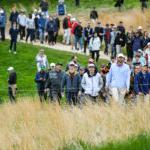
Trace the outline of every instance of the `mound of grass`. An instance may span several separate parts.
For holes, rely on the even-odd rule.
[[[36,66],[35,57],[41,47],[37,46],[34,46],[30,44],[18,43],[17,48],[18,53],[15,55],[11,53],[8,52],[9,48],[9,41],[5,41],[7,42],[1,42],[0,45],[0,57],[1,55],[0,64],[0,97],[6,96],[7,94],[7,80],[8,76],[7,69],[9,66],[13,66],[15,69],[17,73],[18,77],[18,88],[20,95],[29,93],[34,94],[35,94],[36,86],[35,82],[34,84],[34,79],[36,72]],[[66,67],[66,65],[70,59],[73,54],[68,52],[60,51],[55,50],[47,48],[44,48],[46,53],[48,57],[49,63],[54,62],[61,62],[65,65],[63,66]],[[81,55],[77,55],[78,57],[79,63],[84,66],[85,65],[87,64],[88,58],[87,56]],[[100,63],[106,63],[108,62],[104,60],[100,60],[98,65],[100,65]],[[21,92],[21,90],[26,90],[26,92],[24,91]]]
[[[77,143],[76,143],[66,146],[62,149],[60,150],[150,150],[150,135],[146,134],[142,134],[136,137],[129,138],[128,140],[120,142],[116,142],[112,143],[104,144],[96,146],[91,145],[83,142],[81,141]]]

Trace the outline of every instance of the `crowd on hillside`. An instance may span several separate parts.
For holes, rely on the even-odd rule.
[[[96,25],[92,27],[90,21],[84,27],[81,21],[78,20],[70,14],[66,14],[66,6],[64,0],[58,0],[57,14],[53,15],[48,14],[49,5],[46,0],[42,0],[39,6],[41,8],[35,10],[27,16],[24,10],[18,12],[15,6],[10,15],[9,19],[11,26],[9,32],[11,40],[9,52],[16,54],[16,49],[17,39],[24,40],[27,42],[29,37],[31,42],[39,41],[43,44],[47,43],[50,45],[56,45],[57,39],[61,25],[63,29],[63,44],[71,46],[73,51],[80,51],[84,53],[90,52],[90,57],[89,62],[86,67],[80,66],[75,55],[71,60],[63,72],[61,63],[51,63],[49,68],[47,57],[42,49],[36,57],[37,67],[37,72],[35,80],[37,84],[39,96],[41,101],[47,98],[47,94],[51,100],[60,102],[61,97],[66,91],[67,103],[75,105],[82,102],[86,99],[90,99],[92,101],[97,101],[101,97],[105,102],[109,102],[110,96],[118,102],[123,103],[125,102],[124,98],[126,94],[137,102],[143,95],[145,101],[149,101],[150,91],[150,35],[148,31],[146,31],[139,25],[136,30],[132,26],[128,32],[121,20],[117,25],[113,23],[103,26],[99,19],[99,15],[95,7],[91,10],[89,18]],[[11,100],[15,100],[16,86],[16,80],[17,76],[12,66],[9,69],[10,74],[8,82],[9,84],[9,94]],[[5,40],[6,16],[5,10],[1,6],[0,11],[0,25],[1,41]],[[111,56],[111,62],[107,65],[102,65],[99,69],[96,64],[99,60],[99,53],[104,43],[104,54]],[[122,54],[124,49],[126,48],[127,58]],[[76,0],[76,5],[80,6],[80,1]],[[62,24],[60,20],[63,16]]]

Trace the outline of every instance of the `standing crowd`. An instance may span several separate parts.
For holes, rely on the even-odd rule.
[[[58,0],[57,13],[53,16],[48,13],[49,5],[46,0],[42,0],[40,4],[40,10],[36,9],[27,16],[22,9],[19,13],[14,6],[9,18],[11,26],[9,32],[11,40],[9,52],[17,53],[16,49],[18,34],[21,40],[25,39],[27,43],[29,38],[32,43],[39,40],[41,44],[47,43],[55,46],[59,32],[62,24],[63,33],[63,44],[71,46],[73,51],[80,51],[86,54],[89,50],[90,56],[89,63],[84,67],[78,64],[76,56],[73,56],[71,60],[67,65],[65,70],[62,70],[62,63],[52,63],[49,65],[47,57],[44,53],[44,50],[40,50],[36,57],[37,67],[37,72],[35,80],[40,98],[41,101],[48,98],[53,101],[57,101],[60,103],[61,98],[65,93],[68,103],[76,105],[77,103],[81,103],[88,99],[96,102],[100,98],[109,103],[110,97],[121,104],[125,103],[125,96],[127,96],[134,101],[138,101],[143,97],[145,101],[149,101],[150,91],[150,37],[149,32],[145,30],[139,25],[136,30],[131,26],[129,30],[125,28],[124,24],[121,20],[117,25],[113,23],[103,26],[99,19],[99,15],[95,7],[91,10],[89,18],[94,24],[94,28],[89,21],[86,26],[83,26],[81,21],[71,15],[66,13],[66,6],[64,0]],[[14,72],[14,68],[10,66],[9,70],[10,74],[9,78],[13,79],[14,82],[9,82],[9,94],[11,98],[15,99],[14,92],[15,94],[16,80],[17,76]],[[0,27],[1,41],[5,40],[6,17],[6,13],[4,9],[0,7]],[[109,55],[111,59],[109,65],[102,65],[99,69],[96,64],[99,60],[100,54],[99,55],[101,49],[104,44],[104,54]],[[127,58],[122,54],[124,49],[126,48]],[[81,3],[76,0],[76,7]],[[61,24],[59,19],[64,16]]]

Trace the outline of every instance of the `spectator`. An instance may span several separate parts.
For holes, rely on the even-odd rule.
[[[109,24],[106,24],[106,27],[104,33],[105,49],[104,53],[107,55],[108,55],[109,45],[110,47],[111,35],[111,29],[109,28]]]
[[[66,6],[63,2],[59,2],[57,6],[57,14],[60,16],[64,16],[66,13]]]
[[[130,84],[130,74],[131,72],[128,65],[124,63],[125,58],[123,54],[118,54],[117,58],[117,62],[112,64],[109,72],[106,79],[106,85],[107,89],[110,89],[111,90],[112,98],[115,101],[121,104],[124,104],[125,103],[124,99],[125,95],[129,90]]]
[[[27,33],[26,38],[26,42],[28,42],[28,38],[30,37],[30,42],[33,42],[35,38],[35,23],[33,18],[32,20],[32,14],[29,14],[29,19],[28,17],[26,23]]]
[[[10,48],[9,53],[13,52],[12,51],[12,47],[13,49],[14,54],[18,53],[16,51],[17,39],[19,32],[19,30],[18,30],[16,22],[15,21],[12,25],[12,26],[9,31],[10,37],[11,39],[10,44]]]
[[[143,44],[142,48],[144,49],[150,41],[149,33],[146,31],[143,33]]]
[[[71,23],[70,17],[71,19],[71,14],[69,14],[64,18],[63,23],[64,35],[63,39],[63,43],[67,45],[71,44],[70,43],[71,31],[72,24]]]
[[[80,5],[80,0],[75,0],[75,4],[78,8]]]
[[[54,45],[54,34],[56,30],[54,29],[56,29],[56,25],[52,16],[50,16],[46,26],[46,30],[48,33],[48,41],[49,45]]]
[[[77,50],[81,50],[82,52],[83,42],[83,28],[81,24],[81,22],[79,22],[79,23],[76,27],[74,31],[75,39],[75,49]],[[78,43],[80,46],[80,48],[78,48]]]
[[[118,7],[118,10],[121,11],[121,8],[124,3],[124,0],[116,0],[115,7]]]
[[[10,100],[11,103],[16,102],[16,97],[17,83],[17,75],[13,67],[10,67],[7,69],[9,73],[8,84],[8,92]]]
[[[147,48],[145,48],[143,54],[144,52],[144,56],[146,60],[146,63],[149,67],[150,65],[150,41],[147,45]]]
[[[118,26],[117,27],[117,31],[119,31],[124,34],[125,34],[126,31],[122,21],[120,21]]]
[[[20,40],[24,40],[23,39],[25,36],[25,30],[26,26],[27,18],[24,11],[22,9],[18,17],[19,30],[20,34]]]
[[[39,73],[41,69],[41,67],[43,67],[44,66],[46,70],[48,69],[49,65],[47,57],[44,52],[44,49],[41,49],[37,55],[36,57],[37,69]]]
[[[6,15],[3,9],[0,9],[0,28],[1,40],[4,41],[5,39],[5,35],[6,21]]]
[[[99,53],[101,45],[101,43],[99,37],[98,38],[97,33],[94,33],[94,35],[90,40],[90,44],[89,45],[92,58],[95,59],[95,53],[96,55],[96,62],[98,62],[99,58]]]
[[[133,39],[132,34],[131,32],[128,32],[126,38],[126,46],[127,58],[131,60],[133,59],[133,55],[132,42],[132,37]]]
[[[38,24],[39,36],[41,44],[45,43],[44,42],[44,38],[45,40],[44,35],[45,37],[45,32],[46,20],[43,13],[39,16],[41,17],[38,19]]]
[[[150,73],[148,73],[148,68],[147,66],[143,66],[141,71],[137,74],[135,75],[134,82],[134,89],[137,96],[137,101],[145,100],[144,101],[144,102],[148,102],[149,104],[150,96],[149,98],[150,94]]]
[[[46,89],[48,88],[50,92],[49,97],[50,95],[50,99],[54,102],[58,102],[60,105],[61,95],[61,85],[64,74],[64,72],[62,70],[62,65],[61,63],[57,63],[54,70],[51,70],[48,74],[48,78],[46,84]]]
[[[89,46],[89,42],[91,38],[93,35],[93,27],[92,29],[89,22],[86,28],[85,26],[83,33],[84,39],[84,52],[86,55],[86,51],[88,44]]]
[[[100,91],[103,86],[103,80],[101,76],[97,71],[96,73],[96,68],[94,67],[97,67],[93,64],[89,64],[88,67],[88,72],[86,72],[83,76],[82,80],[81,85],[84,90],[86,100],[91,100],[93,102],[97,102],[97,97],[98,99],[99,93]]]
[[[64,94],[64,89],[65,87],[67,101],[69,105],[76,105],[78,102],[78,95],[82,94],[81,93],[81,89],[80,84],[81,86],[81,80],[79,75],[76,71],[75,73],[75,66],[74,62],[70,62],[69,67],[69,69],[64,76],[62,83],[62,95],[64,95],[63,92]]]
[[[37,88],[40,100],[41,103],[45,101],[43,100],[46,100],[45,88],[46,78],[46,74],[45,67],[43,66],[41,66],[40,71],[36,73],[35,81],[37,84]]]
[[[98,22],[97,25],[94,30],[97,34],[101,41],[101,43],[102,43],[104,36],[104,29],[101,24],[102,23]]]
[[[10,20],[11,26],[13,23],[17,23],[18,19],[18,15],[19,15],[18,11],[17,11],[15,6],[14,8],[13,6],[12,11],[10,15],[9,22]]]
[[[45,16],[48,16],[49,15],[48,11],[49,7],[49,4],[47,0],[41,0],[40,7]]]
[[[98,17],[98,12],[97,12],[95,7],[93,7],[93,9],[90,13],[90,19],[95,23],[97,21]]]
[[[142,12],[144,12],[144,8],[147,8],[147,4],[148,0],[140,0],[141,4],[141,8]]]

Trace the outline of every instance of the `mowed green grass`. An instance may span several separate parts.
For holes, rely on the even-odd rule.
[[[0,42],[0,97],[6,96],[7,94],[7,84],[8,74],[7,69],[9,66],[13,66],[15,69],[17,73],[18,77],[18,90],[21,92],[17,93],[21,95],[35,94],[36,86],[36,85],[34,82],[34,78],[37,70],[36,65],[35,58],[38,52],[41,47],[23,43],[18,43],[17,48],[17,55],[15,55],[11,53],[8,52],[9,48],[9,41],[5,41],[7,42]],[[45,52],[48,58],[49,63],[54,62],[54,63],[61,62],[63,63],[65,69],[67,63],[70,61],[71,56],[73,56],[73,53],[55,50],[48,48],[44,48],[45,50]],[[83,66],[86,66],[88,61],[88,57],[83,55],[78,55],[77,54],[79,63]],[[106,63],[108,62],[104,60],[100,60],[98,64],[99,65],[102,63]],[[25,91],[20,91],[22,90],[27,90]]]
[[[96,6],[98,8],[113,8],[115,3],[115,0],[79,0],[81,1],[80,4],[81,4],[79,8],[76,8],[75,5],[75,0],[65,0],[65,2],[67,6],[67,11],[70,12],[74,12],[79,13],[77,12],[81,11],[85,12],[85,9],[90,9],[94,6]],[[27,9],[28,10],[32,10],[33,6],[35,8],[36,6],[36,9],[39,5],[40,0],[9,0],[9,2],[5,0],[1,0],[0,3],[3,6],[8,10],[10,11],[9,7],[10,9],[14,3],[15,4],[19,7],[23,7]],[[139,0],[125,0],[125,7],[126,9],[130,9],[136,7],[140,7],[140,5]],[[48,0],[50,4],[50,12],[54,13],[56,11],[56,7],[58,0]],[[31,4],[33,5],[30,5]]]
[[[129,138],[128,140],[117,142],[111,142],[107,144],[104,144],[104,143],[101,145],[95,146],[85,143],[81,141],[73,144],[68,145],[61,149],[59,150],[150,150],[150,134],[142,134],[136,137]]]

